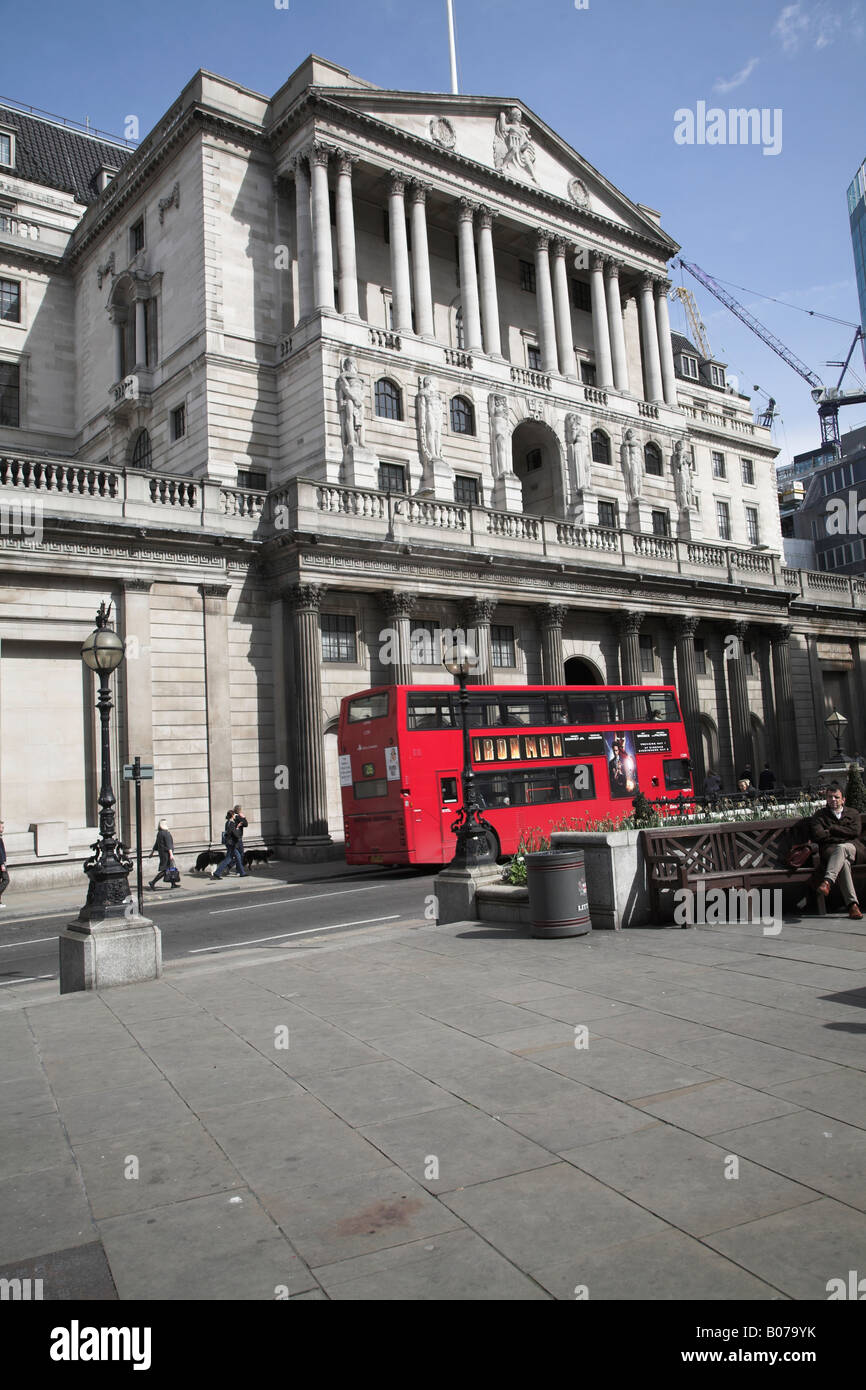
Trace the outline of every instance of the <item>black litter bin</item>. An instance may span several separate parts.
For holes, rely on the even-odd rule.
[[[583,850],[556,850],[526,854],[527,880],[533,938],[554,938],[586,935],[592,930],[589,908]]]

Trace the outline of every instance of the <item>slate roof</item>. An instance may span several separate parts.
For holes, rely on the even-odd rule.
[[[73,194],[77,202],[84,204],[92,203],[98,196],[97,173],[102,166],[119,170],[132,153],[131,149],[17,110],[0,103],[0,125],[12,128],[16,133],[15,175],[27,181]]]
[[[673,351],[675,356],[684,352],[696,358],[700,361],[704,360],[699,350],[684,336],[676,332],[671,331],[671,339]]]

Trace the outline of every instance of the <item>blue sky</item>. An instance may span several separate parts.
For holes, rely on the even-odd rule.
[[[682,254],[723,281],[746,288],[732,291],[825,381],[836,380],[826,361],[845,357],[854,330],[797,312],[790,304],[856,323],[858,310],[846,201],[846,188],[866,153],[863,69],[866,56],[866,0],[725,0],[590,0],[586,10],[564,0],[455,0],[461,88],[466,93],[519,97],[628,196],[659,209],[665,229],[682,245]],[[449,85],[445,0],[292,0],[281,10],[270,0],[152,0],[141,6],[44,0],[38,5],[5,7],[0,95],[120,134],[127,115],[137,114],[144,135],[198,67],[206,67],[263,93],[273,93],[310,50],[384,87],[444,91]],[[818,423],[807,385],[687,275],[697,298],[713,350],[748,391],[757,382],[779,402],[779,462],[819,441]],[[782,111],[782,151],[767,157],[758,145],[681,145],[674,142],[675,111],[708,107],[756,107]],[[841,412],[843,429],[866,423],[866,406]],[[675,305],[673,327],[686,327],[679,305]],[[854,366],[865,376],[859,347]]]

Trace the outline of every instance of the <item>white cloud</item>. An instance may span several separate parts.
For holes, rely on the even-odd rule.
[[[752,58],[735,76],[728,80],[719,78],[714,85],[714,91],[721,93],[726,93],[742,85],[749,77],[759,62],[759,58]]]
[[[784,54],[793,56],[803,50],[822,50],[841,38],[861,40],[863,36],[862,7],[860,0],[856,0],[843,11],[828,0],[819,0],[815,3],[804,3],[800,0],[796,3],[785,5],[780,12],[771,31],[781,44]]]

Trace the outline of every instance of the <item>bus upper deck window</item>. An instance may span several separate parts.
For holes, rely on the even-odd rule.
[[[348,707],[348,723],[357,723],[384,717],[388,715],[388,692],[384,691],[376,694],[362,696],[350,701]]]

